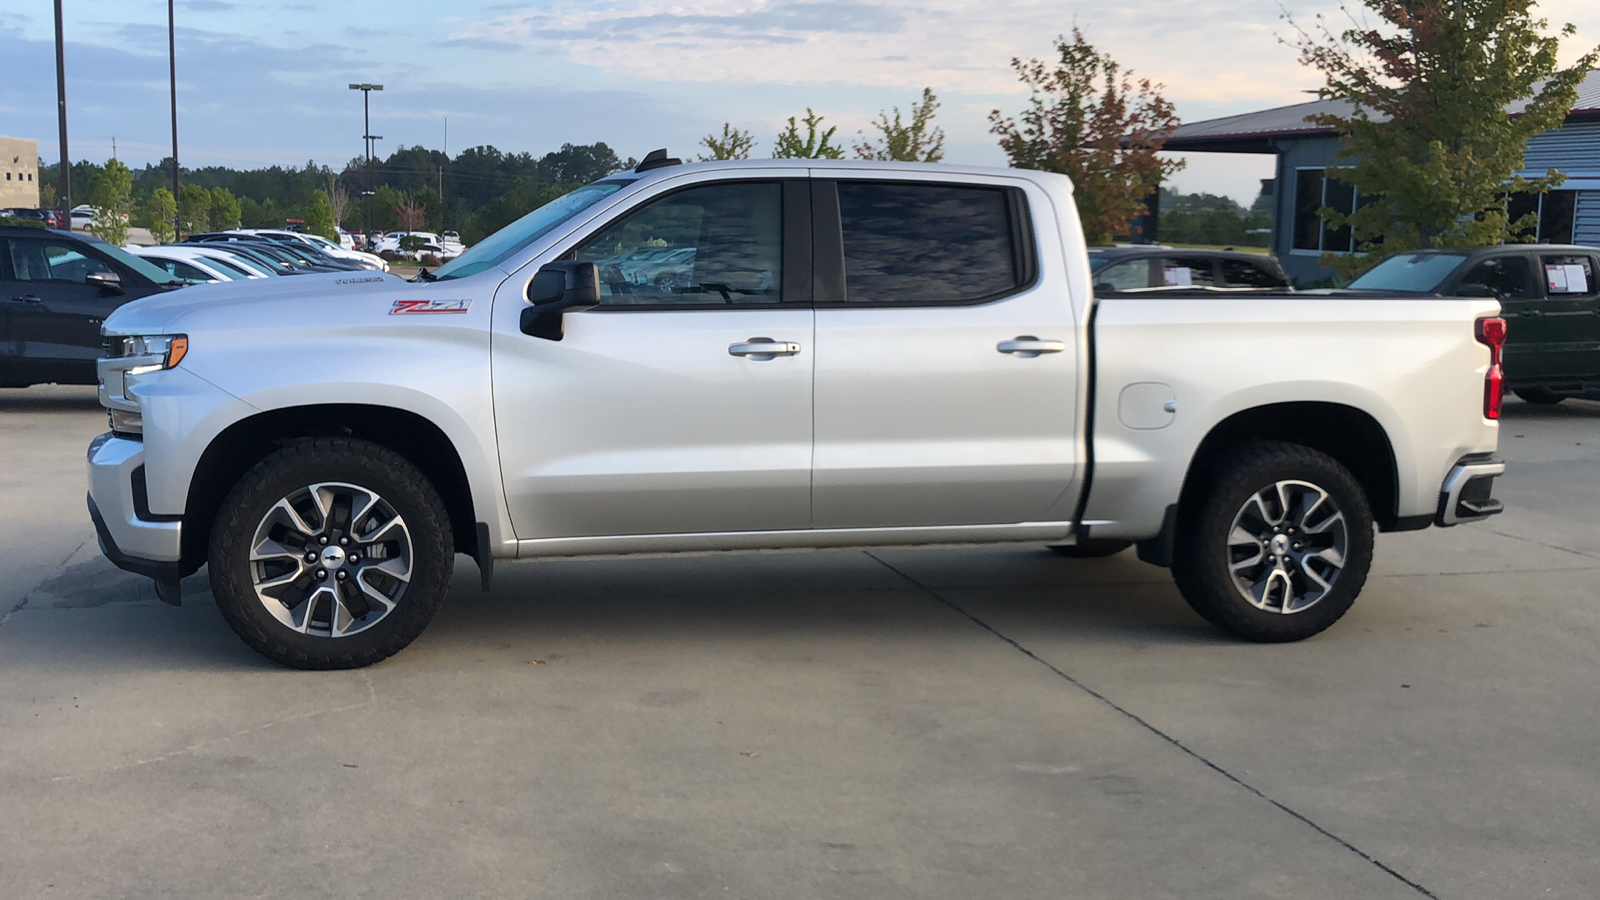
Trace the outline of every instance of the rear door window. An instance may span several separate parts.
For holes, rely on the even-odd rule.
[[[1550,297],[1590,295],[1600,293],[1600,286],[1596,282],[1593,259],[1585,255],[1541,255],[1541,262],[1547,291]]]
[[[1225,258],[1219,261],[1224,286],[1237,289],[1281,289],[1288,286],[1285,280],[1269,263],[1233,258]]]
[[[1199,256],[1171,256],[1161,258],[1161,284],[1166,287],[1211,287],[1218,286],[1214,267],[1214,258]]]
[[[1024,286],[1022,249],[1014,232],[1013,194],[1006,189],[975,186],[892,182],[839,181],[837,187],[841,219],[847,301],[853,303],[902,303],[911,304],[979,302],[1000,297]]]

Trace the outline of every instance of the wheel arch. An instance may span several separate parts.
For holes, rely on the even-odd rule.
[[[1234,413],[1214,426],[1202,439],[1190,461],[1179,496],[1179,516],[1195,502],[1209,472],[1229,449],[1254,440],[1278,440],[1307,446],[1331,456],[1349,469],[1366,494],[1374,519],[1382,531],[1394,530],[1401,522],[1398,515],[1400,496],[1399,467],[1393,443],[1385,428],[1368,412],[1345,404],[1320,401],[1296,401],[1257,406]]]
[[[197,570],[205,559],[214,522],[223,499],[249,469],[280,448],[299,441],[331,437],[356,438],[378,444],[402,456],[421,469],[444,500],[457,551],[482,559],[489,548],[479,548],[478,513],[463,457],[442,428],[422,415],[392,407],[359,404],[320,404],[278,408],[261,412],[232,423],[208,443],[191,476],[185,508],[181,567],[188,573]]]

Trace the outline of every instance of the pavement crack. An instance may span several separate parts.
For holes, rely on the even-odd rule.
[[[1298,821],[1429,900],[1440,900],[1432,891],[1283,802],[1276,799],[1144,718],[1071,675],[943,595],[937,590],[924,584],[871,551],[863,551],[866,555],[958,614],[1071,685],[1245,791]]]
[[[363,671],[355,673],[362,677],[368,696],[361,702],[323,709],[308,711],[287,716],[218,737],[207,737],[181,748],[158,755],[98,771],[54,776],[46,780],[50,783],[73,782],[95,777],[120,773],[163,762],[191,753],[211,745],[226,743],[235,739],[284,725],[330,714],[353,711],[373,706],[377,702],[375,686],[369,673]]]
[[[39,586],[50,580],[56,574],[86,546],[88,542],[84,541],[67,554],[56,567],[56,571],[23,594],[22,598],[13,606],[2,615],[0,615],[0,627],[4,625],[14,614],[23,610],[28,604],[29,599]]]

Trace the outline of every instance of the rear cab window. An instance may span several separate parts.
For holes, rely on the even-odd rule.
[[[1552,297],[1568,297],[1585,296],[1600,293],[1600,285],[1597,285],[1595,265],[1592,257],[1585,255],[1563,255],[1545,254],[1540,257],[1542,275],[1548,295]]]
[[[1284,276],[1265,260],[1260,262],[1236,258],[1221,258],[1220,265],[1223,287],[1235,289],[1257,289],[1280,290],[1287,289],[1288,285]]]
[[[940,183],[841,180],[836,183],[844,259],[845,304],[974,304],[1000,299],[1028,287],[1034,279],[1031,232],[1021,191],[1012,188]]]
[[[1187,288],[1185,287],[1206,288],[1219,286],[1216,276],[1213,258],[1204,256],[1183,256],[1175,255],[1161,258],[1160,264],[1161,286],[1166,287]]]

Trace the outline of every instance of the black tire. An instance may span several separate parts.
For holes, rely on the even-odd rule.
[[[1365,492],[1344,465],[1322,452],[1293,443],[1260,441],[1241,445],[1200,475],[1209,483],[1181,508],[1172,567],[1174,578],[1185,600],[1205,619],[1233,635],[1256,642],[1296,642],[1322,632],[1346,613],[1363,586],[1370,569],[1374,539],[1373,519]],[[1254,496],[1277,497],[1282,493],[1264,494],[1283,482],[1309,485],[1327,494],[1320,501],[1304,487],[1288,487],[1293,506],[1314,512],[1299,519],[1285,509],[1280,526],[1261,520],[1262,534],[1284,527],[1299,534],[1275,534],[1259,541],[1259,565],[1270,573],[1275,559],[1288,590],[1273,593],[1270,579],[1252,586],[1268,585],[1260,607],[1245,596],[1252,569],[1241,569],[1244,578],[1236,579],[1229,564],[1245,566],[1253,560],[1251,544],[1229,543],[1236,522],[1252,521],[1246,508]],[[1322,558],[1297,558],[1295,554],[1317,548],[1336,534],[1343,538],[1342,567],[1328,580],[1331,568]],[[1343,516],[1342,529],[1320,504],[1329,502]],[[1326,534],[1292,526],[1293,520],[1327,529]],[[1304,606],[1296,609],[1295,586],[1305,587]],[[1320,591],[1307,573],[1327,581],[1330,587]],[[1273,610],[1271,598],[1288,594]]]
[[[1514,388],[1513,393],[1522,400],[1531,404],[1546,405],[1560,404],[1566,397],[1543,387],[1533,386],[1532,387]]]
[[[374,664],[405,648],[424,630],[446,595],[454,560],[453,536],[443,500],[421,472],[405,458],[377,444],[351,439],[320,439],[288,446],[263,459],[243,476],[220,506],[211,534],[208,562],[212,590],[226,623],[253,649],[278,663],[301,669],[348,669]],[[300,633],[269,610],[256,589],[256,564],[249,557],[258,531],[275,505],[309,486],[326,483],[353,485],[379,496],[409,536],[409,581],[402,586],[379,575],[366,576],[399,591],[392,598],[393,608],[361,630],[339,636]],[[324,528],[338,534],[337,505],[329,504],[336,512],[322,521]],[[345,524],[359,545],[359,516]],[[306,571],[286,592],[303,580],[313,589],[314,572]],[[364,573],[353,568],[345,572],[360,581]],[[331,616],[341,609],[321,600]],[[313,553],[321,549],[308,542],[301,548]],[[282,602],[287,610],[295,607],[292,596]],[[310,602],[302,618],[320,607]],[[368,603],[357,593],[351,602]],[[342,568],[347,561],[343,556],[334,564]],[[385,551],[377,544],[369,555]],[[388,560],[367,559],[367,565]],[[347,590],[353,583],[334,589]]]
[[[1109,557],[1130,548],[1134,542],[1110,539],[1089,539],[1072,544],[1049,545],[1050,550],[1063,557],[1079,559]]]

